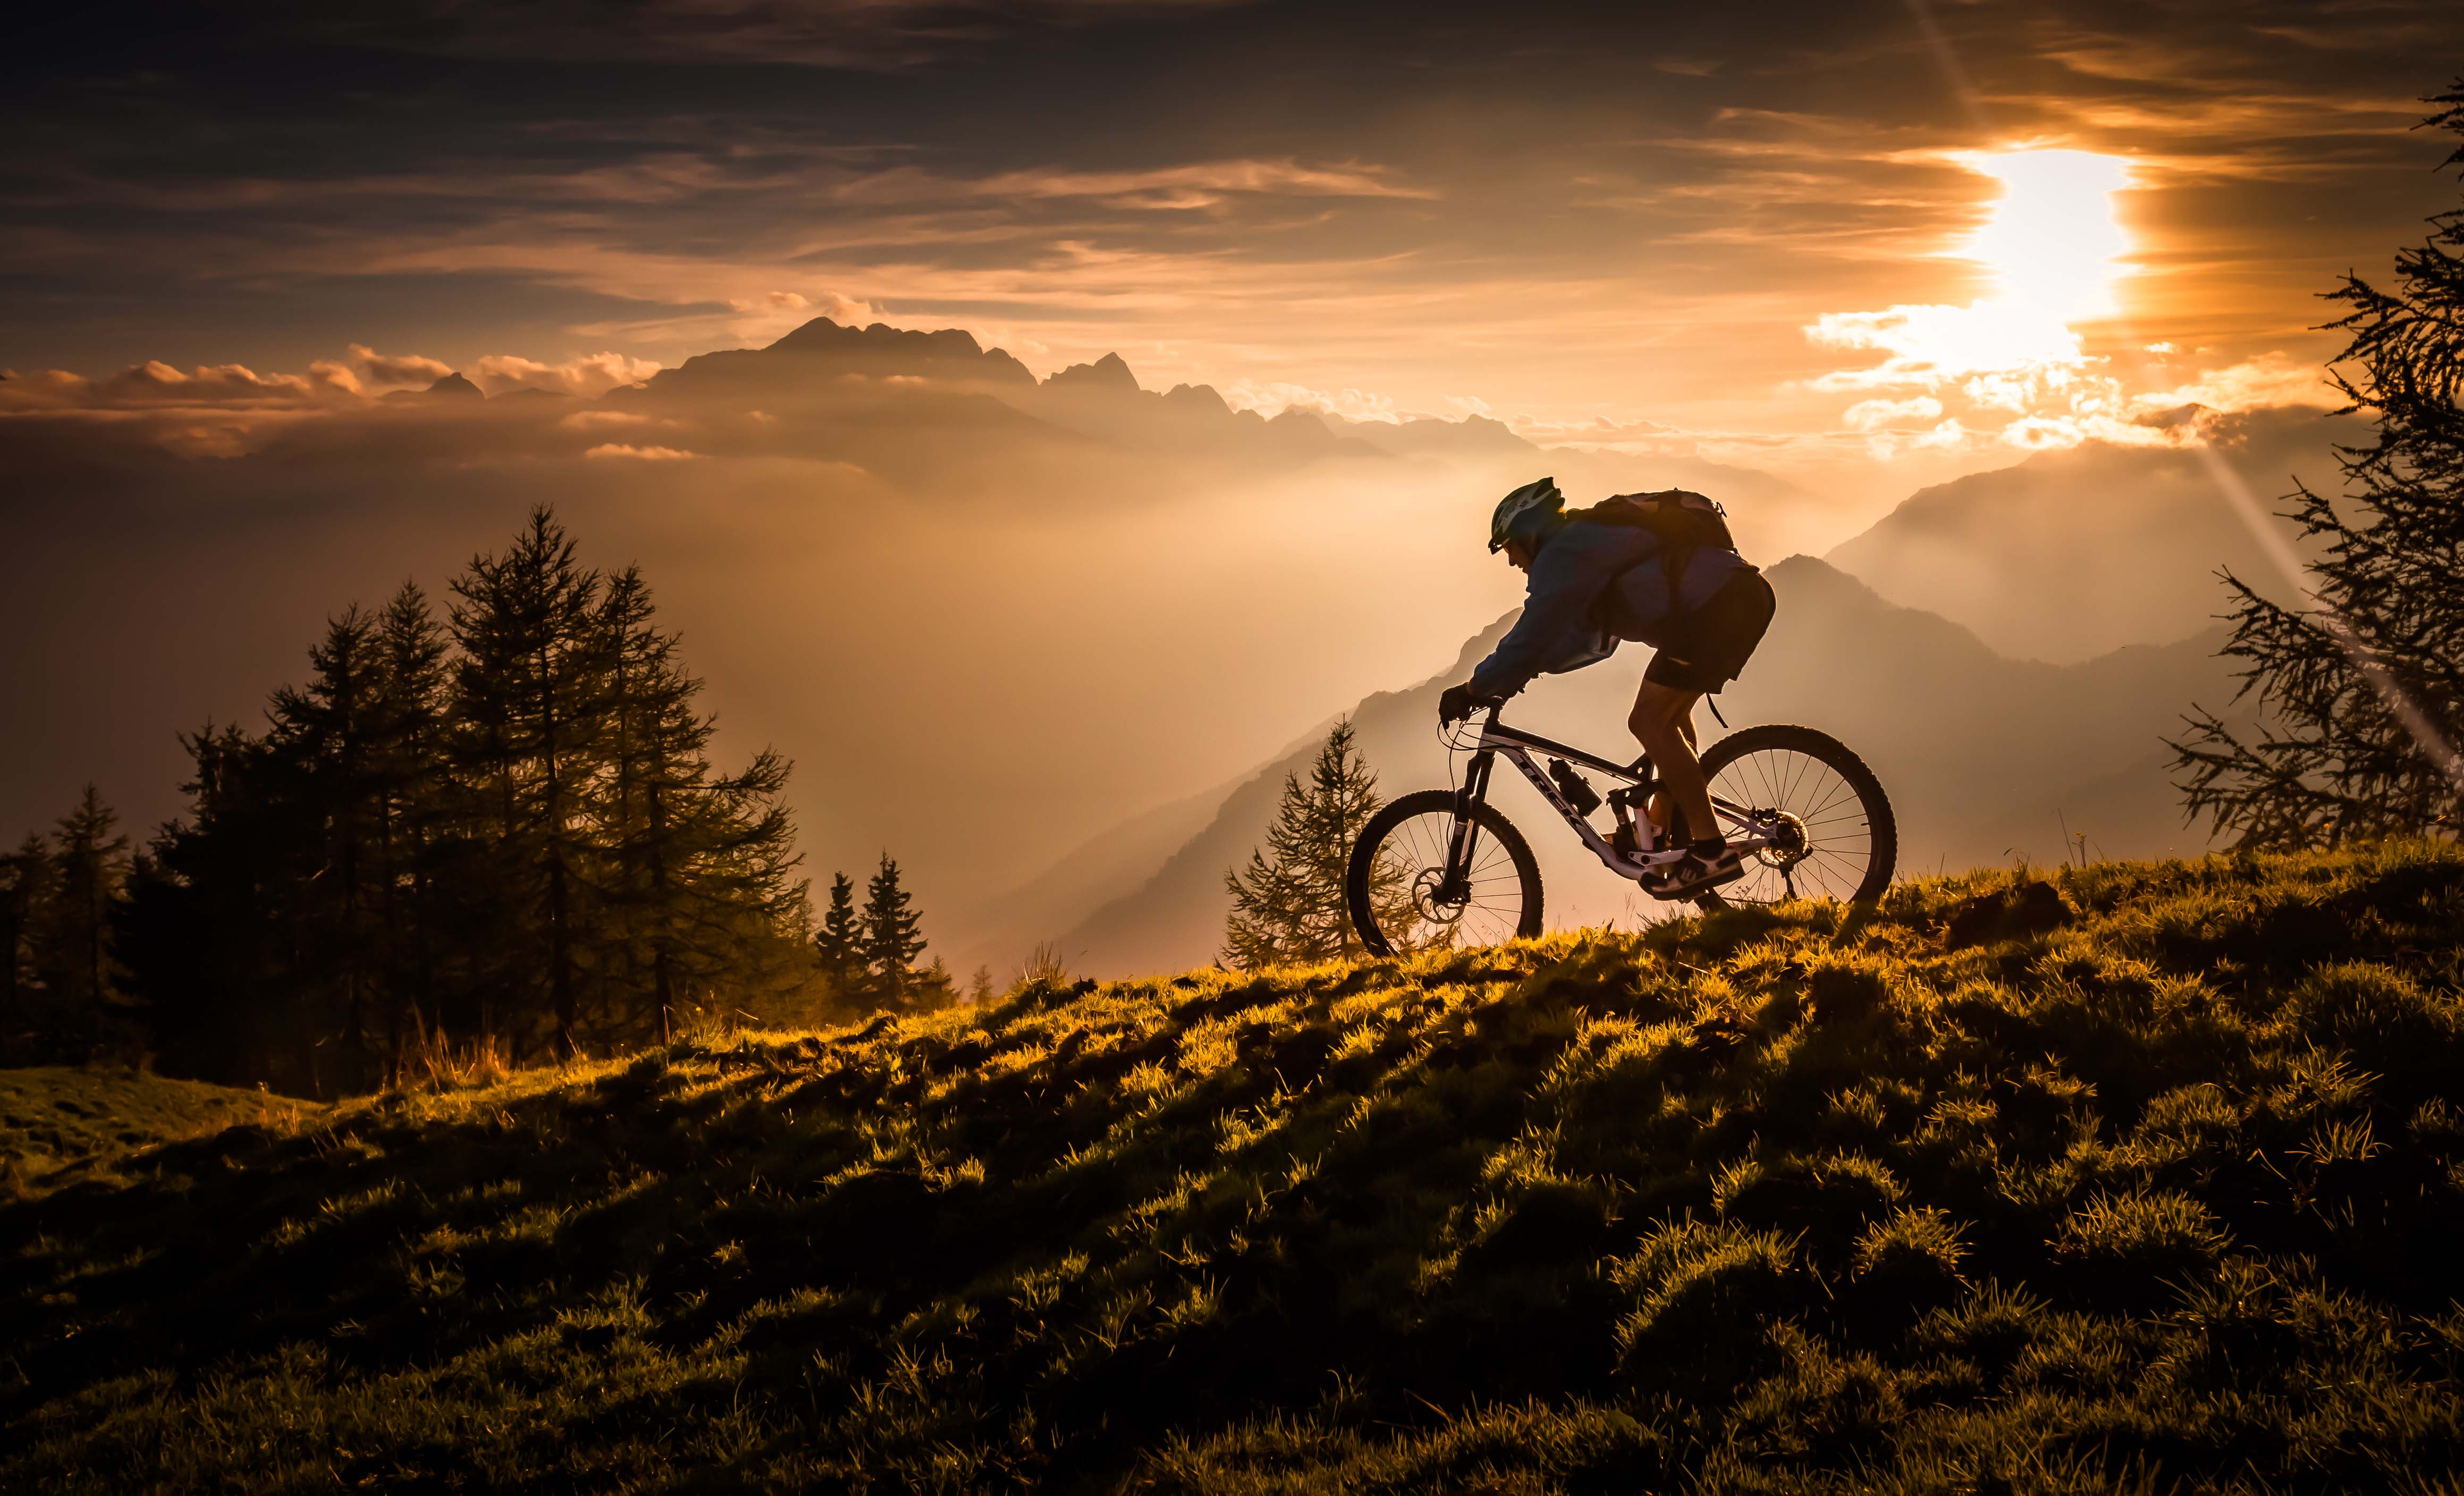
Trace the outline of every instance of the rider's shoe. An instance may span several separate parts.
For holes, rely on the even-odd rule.
[[[1723,842],[1691,844],[1684,856],[1667,865],[1659,872],[1645,876],[1644,891],[1661,899],[1684,898],[1743,877],[1744,871],[1739,854]]]

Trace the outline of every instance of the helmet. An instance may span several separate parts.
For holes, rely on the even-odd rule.
[[[1518,527],[1517,521],[1536,511],[1551,514],[1563,511],[1564,496],[1550,476],[1515,489],[1503,498],[1493,513],[1488,549],[1493,553],[1503,549],[1518,528],[1529,532],[1533,527],[1529,521]]]

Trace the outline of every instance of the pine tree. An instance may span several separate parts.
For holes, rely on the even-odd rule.
[[[617,1032],[641,1029],[670,1008],[679,986],[727,983],[739,1002],[802,986],[809,972],[804,957],[810,913],[805,882],[794,877],[793,825],[782,802],[791,764],[766,748],[736,775],[717,774],[706,753],[716,723],[694,705],[704,684],[683,669],[678,637],[656,627],[648,585],[632,567],[610,578],[600,616],[607,715],[600,744],[605,764],[592,802],[610,862],[601,887],[614,919],[601,935],[601,974],[625,1003],[608,1016]]]
[[[448,825],[444,704],[450,644],[422,589],[407,580],[380,616],[377,643],[382,664],[375,763],[382,887],[383,957],[387,1001],[385,1042],[388,1077],[398,1079],[403,1054],[412,1036],[436,1026],[437,848]]]
[[[114,949],[113,918],[130,870],[129,841],[116,832],[118,819],[89,782],[77,806],[57,822],[50,851],[51,876],[55,892],[37,965],[50,991],[71,1011],[89,1011],[119,999],[123,972]]]
[[[384,879],[382,751],[378,743],[384,708],[383,662],[375,622],[353,605],[329,620],[324,637],[308,651],[312,673],[305,689],[281,688],[272,699],[270,746],[285,764],[303,829],[314,847],[295,891],[293,911],[301,963],[295,997],[303,1006],[292,1026],[314,1094],[326,1095],[325,1069],[344,1091],[364,1089],[369,1064],[367,1011],[381,974],[378,918],[371,885]]]
[[[827,906],[816,936],[817,966],[832,997],[844,1001],[860,996],[866,974],[865,926],[855,908],[852,880],[844,871],[833,874]]]
[[[2217,832],[2238,831],[2244,846],[2297,847],[2457,826],[2464,813],[2464,590],[2455,583],[2464,564],[2464,209],[2435,215],[2428,243],[2398,255],[2395,289],[2385,292],[2350,275],[2329,297],[2351,309],[2336,325],[2351,337],[2329,374],[2353,409],[2371,413],[2378,432],[2370,446],[2338,450],[2350,495],[2339,500],[2298,487],[2286,515],[2321,550],[2311,606],[2282,608],[2228,574],[2236,626],[2221,654],[2243,662],[2241,696],[2255,695],[2263,715],[2250,741],[2201,709],[2184,741],[2172,744],[2189,818],[2211,817]],[[2464,135],[2464,79],[2457,80],[2429,122]],[[2445,165],[2464,165],[2462,147]]]
[[[708,772],[701,756],[714,726],[691,706],[701,684],[683,672],[674,636],[657,629],[649,587],[635,567],[611,578],[599,612],[600,652],[605,664],[606,773],[599,789],[597,812],[611,860],[601,886],[613,917],[606,959],[600,964],[604,1006],[612,1018],[627,1007],[662,1022],[672,1010],[693,920],[683,907],[692,797]]]
[[[29,1000],[35,980],[34,941],[52,915],[54,878],[49,847],[41,834],[30,832],[15,852],[0,857],[0,1022],[13,1028],[26,1018]]]
[[[1359,955],[1362,949],[1350,918],[1346,884],[1351,852],[1361,829],[1380,806],[1374,772],[1357,751],[1354,729],[1348,718],[1335,724],[1312,763],[1306,785],[1297,774],[1287,776],[1275,823],[1268,829],[1266,847],[1253,852],[1246,869],[1227,870],[1224,881],[1232,899],[1222,957],[1227,965],[1249,970],[1277,963],[1309,963]],[[1382,899],[1397,896],[1388,877],[1373,891]]]
[[[195,763],[188,814],[167,825],[135,868],[127,940],[165,1058],[195,1072],[324,1094],[395,1075],[422,1036],[446,1028],[462,1041],[511,1039],[514,1058],[648,1039],[670,1008],[719,992],[729,1005],[788,1010],[813,978],[811,913],[784,800],[789,763],[765,749],[736,774],[718,773],[707,754],[714,725],[638,571],[605,579],[580,565],[574,544],[542,508],[511,546],[455,581],[446,627],[412,584],[373,617],[351,608],[334,619],[313,650],[306,684],[275,693],[264,736],[213,727],[183,739]]]
[[[902,888],[897,864],[884,851],[876,873],[869,879],[863,917],[863,952],[868,967],[887,1006],[902,1007],[916,988],[915,961],[927,946],[920,935],[920,914],[912,908],[912,896]]]
[[[593,853],[582,811],[584,792],[603,746],[605,659],[598,615],[603,585],[599,573],[580,566],[576,545],[547,506],[540,505],[506,553],[474,558],[466,575],[453,581],[450,627],[461,653],[453,673],[454,706],[466,761],[478,788],[493,803],[500,870],[509,874],[508,901],[519,911],[530,950],[503,975],[502,994],[520,1007],[545,1006],[555,1052],[567,1057],[577,1052],[576,896]]]

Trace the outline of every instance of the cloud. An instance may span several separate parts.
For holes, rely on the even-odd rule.
[[[811,297],[794,291],[772,290],[758,297],[730,299],[729,305],[738,313],[773,315],[786,314],[825,317],[843,323],[863,324],[879,319],[883,314],[871,303],[826,290]]]
[[[583,431],[649,425],[652,418],[644,414],[618,410],[590,409],[575,411],[564,416],[557,423],[561,429]]]
[[[415,354],[398,356],[382,354],[363,344],[354,343],[349,346],[351,365],[373,393],[391,387],[425,387],[453,371],[451,366],[439,360]]]
[[[1238,158],[1197,162],[1135,171],[1091,171],[1042,168],[1005,172],[975,179],[948,177],[907,165],[848,180],[832,194],[841,201],[882,205],[959,199],[1098,199],[1125,209],[1179,210],[1212,207],[1234,195],[1269,195],[1429,199],[1440,195],[1435,189],[1395,182],[1387,168],[1354,162],[1339,165],[1305,165],[1294,159]]]
[[[553,365],[512,355],[489,355],[473,363],[469,376],[490,396],[520,390],[534,390],[593,398],[617,387],[645,382],[663,366],[658,363],[609,351],[592,355],[578,355],[561,363]]]
[[[2202,370],[2189,382],[2168,389],[2148,391],[2136,397],[2135,404],[2150,412],[2194,405],[2224,412],[2288,407],[2339,407],[2344,398],[2328,384],[2319,369],[2298,362],[2278,350],[2219,369]]]
[[[1930,396],[1918,396],[1904,400],[1870,399],[1852,406],[1844,412],[1843,419],[1852,429],[1867,431],[1937,419],[1944,413],[1940,401]]]
[[[610,443],[591,447],[583,453],[588,459],[629,459],[650,461],[668,461],[698,458],[698,453],[689,451],[661,446],[639,446]]]
[[[472,6],[449,0],[363,11],[346,7],[308,11],[291,24],[308,37],[410,52],[570,62],[732,63],[906,73],[957,54],[981,53],[1021,31],[1141,20],[1233,8],[1247,0],[641,0],[622,6],[561,4]]]
[[[201,407],[276,408],[309,404],[338,388],[330,380],[292,374],[261,375],[240,363],[203,365],[187,372],[160,361],[148,361],[98,380],[62,370],[48,370],[30,378],[11,377],[0,388],[0,408],[22,410],[105,410]]]
[[[1882,363],[1859,369],[1833,370],[1811,381],[1812,388],[1829,390],[1927,386],[1986,374],[2003,374],[2049,365],[2076,365],[2082,359],[2081,339],[2059,317],[2033,307],[1981,302],[1972,306],[1903,305],[1869,312],[1824,313],[1804,331],[1814,345],[1846,350],[1872,349],[1887,354]]]
[[[96,380],[56,368],[30,378],[11,376],[0,388],[0,410],[134,410],[206,407],[233,411],[311,408],[376,394],[397,387],[424,387],[451,371],[450,365],[422,356],[382,356],[364,345],[351,344],[347,361],[313,360],[306,374],[260,373],[239,363],[201,365],[187,371],[154,359]]]
[[[1351,420],[1396,424],[1414,417],[1414,412],[1399,411],[1393,397],[1353,388],[1327,391],[1289,382],[1264,382],[1244,379],[1231,382],[1218,389],[1227,405],[1238,410],[1253,410],[1270,419],[1295,408],[1336,415]]]

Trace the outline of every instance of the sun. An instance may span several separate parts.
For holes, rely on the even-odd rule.
[[[2005,190],[1987,220],[1955,253],[1984,263],[1993,274],[1996,288],[1985,300],[2035,318],[2065,323],[2112,314],[2119,259],[2131,249],[2128,234],[2114,215],[2113,194],[2131,186],[2129,163],[2121,158],[2065,148],[1963,154],[1959,163],[2002,184]]]
[[[2026,412],[2048,391],[2064,394],[2093,363],[2074,324],[2115,314],[2114,287],[2131,238],[2114,215],[2113,194],[2133,185],[2127,159],[2066,148],[1958,153],[1951,160],[2000,184],[2003,190],[1979,228],[1940,255],[1977,262],[1990,273],[1985,294],[1968,305],[1904,304],[1878,312],[1824,313],[1807,333],[1820,346],[1882,349],[1888,356],[1880,367],[1827,373],[1815,387],[1868,390],[1921,389],[1930,395],[1957,385],[1971,401]],[[1864,419],[1879,419],[1882,407],[1866,407]]]

